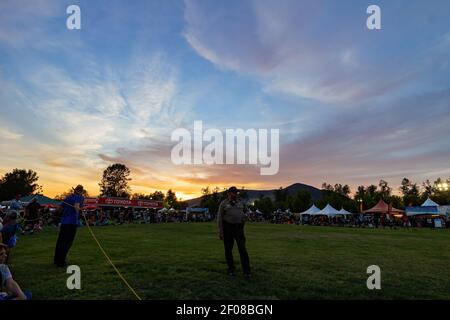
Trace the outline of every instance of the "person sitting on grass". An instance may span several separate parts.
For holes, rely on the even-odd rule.
[[[25,212],[23,226],[22,235],[27,234],[33,234],[34,232],[34,225],[38,222],[39,218],[39,212],[41,208],[41,206],[38,202],[36,198],[34,198],[25,208]]]
[[[109,224],[109,222],[108,218],[106,214],[102,212],[99,212],[98,215],[98,219],[96,223],[97,226],[105,226]]]
[[[35,223],[33,228],[34,232],[42,231],[43,229],[44,224],[44,220],[43,219],[39,219],[39,221]]]
[[[17,222],[17,213],[15,212],[10,212],[6,215],[1,232],[2,243],[6,245],[10,248],[15,246],[17,240],[16,235],[17,231],[18,231],[20,226]]]
[[[7,246],[3,244],[0,244],[0,300],[26,300],[31,298],[31,293],[24,293],[20,287],[17,283],[13,278],[8,266],[5,264],[7,257]]]

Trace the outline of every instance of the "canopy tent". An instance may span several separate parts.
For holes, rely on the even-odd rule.
[[[401,214],[405,211],[398,209],[395,208],[383,201],[383,199],[379,199],[381,200],[373,207],[367,210],[363,211],[363,213],[378,214]]]
[[[207,214],[209,213],[209,209],[208,208],[198,207],[189,207],[186,209],[186,213],[203,213]]]
[[[410,207],[406,207],[405,209],[408,216],[429,215],[445,215],[440,211],[439,206],[438,204],[429,198],[427,198],[427,200],[420,206]]]
[[[418,206],[416,207],[407,207],[405,208],[407,216],[427,215],[440,215],[440,212],[438,207],[436,206]]]
[[[334,208],[329,204],[327,204],[327,206],[323,209],[318,212],[311,214],[315,216],[321,215],[325,215],[329,217],[331,216],[335,216],[340,214],[340,212]]]
[[[444,205],[446,206],[440,206],[438,207],[439,211],[440,214],[445,216],[450,217],[450,206],[448,205]]]
[[[311,215],[320,211],[320,209],[318,208],[313,204],[309,209],[299,214],[302,215]]]
[[[29,196],[23,197],[19,200],[23,203],[22,204],[26,205],[30,203],[34,198],[41,206],[58,207],[61,203],[61,201],[55,200],[50,198],[43,195],[31,195]]]
[[[427,200],[420,206],[425,207],[439,207],[439,205],[435,202],[429,198],[427,198]]]
[[[341,215],[353,215],[353,213],[349,212],[343,208],[339,211],[340,216]]]

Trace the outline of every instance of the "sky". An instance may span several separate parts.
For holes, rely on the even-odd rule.
[[[202,187],[243,186],[247,188],[269,189],[300,182],[320,187],[323,182],[349,184],[354,190],[359,185],[377,184],[382,178],[396,188],[404,176],[418,183],[450,175],[450,2],[445,0],[423,1],[350,1],[276,0],[219,1],[215,0],[157,1],[49,1],[1,0],[0,5],[0,176],[16,168],[33,169],[38,173],[45,195],[58,195],[81,182],[93,196],[98,194],[102,172],[110,163],[125,163],[132,171],[130,185],[133,192],[144,193],[172,189],[183,199],[199,196]],[[171,141],[171,133],[178,128],[192,129],[195,120],[201,120],[205,128],[280,129],[279,173],[264,177],[256,165],[173,165],[170,155],[175,142]],[[367,7],[374,4],[381,8],[381,30],[370,30],[366,27]],[[68,30],[66,8],[74,3],[81,8],[81,30]]]

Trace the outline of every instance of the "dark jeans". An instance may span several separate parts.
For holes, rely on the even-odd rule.
[[[224,221],[223,224],[223,237],[225,252],[225,256],[229,271],[233,273],[235,269],[232,250],[233,250],[234,242],[236,240],[240,256],[243,272],[247,274],[250,273],[250,268],[249,257],[246,248],[245,243],[246,239],[244,233],[244,224],[231,224]]]
[[[64,266],[66,263],[66,258],[67,254],[73,243],[76,233],[77,229],[77,225],[65,224],[60,225],[60,229],[56,245],[54,259],[54,263],[60,266]]]

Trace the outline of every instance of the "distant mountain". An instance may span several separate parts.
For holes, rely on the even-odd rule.
[[[304,184],[300,183],[295,183],[281,190],[287,190],[288,195],[295,195],[299,190],[304,190],[308,191],[311,195],[312,200],[315,201],[322,198],[322,194],[321,190],[309,185]],[[269,197],[274,201],[274,192],[278,189],[264,190],[259,190],[245,189],[248,196],[248,202],[252,202],[257,199],[261,197]],[[191,199],[185,201],[190,207],[195,206],[199,206],[201,201],[201,197]]]

